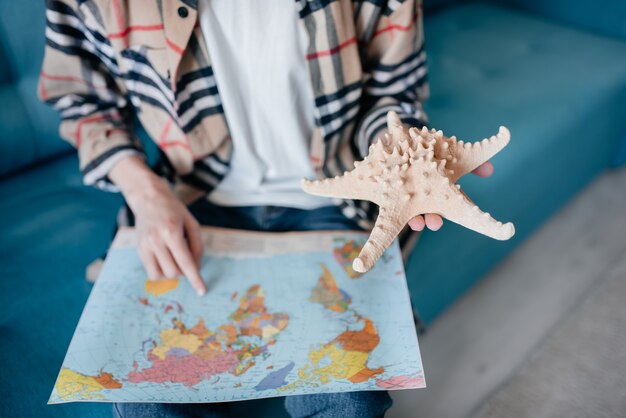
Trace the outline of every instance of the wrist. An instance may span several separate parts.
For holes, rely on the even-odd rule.
[[[117,186],[132,210],[143,200],[149,198],[153,195],[162,193],[167,187],[163,180],[151,171],[143,159],[134,156],[123,159],[114,166],[109,173],[110,180]]]

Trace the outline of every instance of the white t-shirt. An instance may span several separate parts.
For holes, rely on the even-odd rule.
[[[227,206],[273,205],[309,209],[333,204],[330,199],[308,195],[301,190],[299,183],[302,177],[313,178],[314,174],[309,157],[309,143],[314,127],[314,99],[305,57],[306,37],[294,4],[283,0],[200,0],[198,5],[200,26],[209,49],[215,78],[233,143],[233,153],[229,172],[208,197],[212,203]]]

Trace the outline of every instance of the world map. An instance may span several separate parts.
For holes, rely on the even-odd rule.
[[[230,242],[231,250],[206,248],[201,271],[208,284],[208,294],[202,298],[197,297],[185,278],[147,280],[134,247],[128,245],[110,249],[103,271],[86,305],[51,395],[50,403],[78,401],[130,402],[217,402],[299,394],[364,390],[391,390],[426,387],[398,244],[392,246],[375,268],[363,276],[354,274],[346,262],[363,244],[366,237],[357,233],[328,233],[324,236],[304,234],[287,236],[234,234],[230,231],[222,241]],[[217,243],[221,231],[206,231]],[[255,248],[259,251],[241,252],[237,248]],[[296,246],[287,245],[291,239],[300,240]]]

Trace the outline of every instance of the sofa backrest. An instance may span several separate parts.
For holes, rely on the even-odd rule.
[[[426,16],[427,16],[438,11],[457,4],[463,3],[468,0],[423,0],[423,9]]]
[[[58,135],[59,120],[58,115],[54,110],[39,102],[37,95],[37,85],[44,49],[45,7],[44,0],[26,1],[0,0],[0,177],[4,177],[17,170],[54,157],[61,154],[70,152],[71,148]]]
[[[58,135],[59,118],[56,112],[37,99],[37,85],[44,50],[45,5],[43,0],[22,1],[0,0],[0,179],[17,170],[71,151],[69,146]],[[525,10],[570,25],[574,25],[601,33],[626,39],[626,0],[575,0],[492,0],[492,2]],[[424,8],[427,15],[455,4],[466,2],[462,0],[424,0]]]
[[[506,0],[493,0],[492,2],[506,6],[510,6],[539,15],[566,25],[588,30],[596,33],[626,40],[626,1],[622,0]]]

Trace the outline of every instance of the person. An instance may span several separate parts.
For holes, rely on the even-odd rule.
[[[185,275],[200,296],[207,291],[198,269],[201,255],[200,224],[266,231],[369,228],[376,210],[368,202],[344,201],[339,203],[305,194],[299,187],[299,179],[339,175],[367,154],[368,146],[385,131],[385,114],[393,109],[407,125],[420,127],[428,123],[421,104],[428,96],[426,54],[424,50],[421,4],[416,0],[331,0],[168,0],[141,2],[127,0],[95,1],[47,0],[46,50],[39,86],[39,97],[61,113],[60,135],[77,148],[84,184],[122,193],[127,205],[119,220],[135,226],[139,237],[138,251],[150,279]],[[392,402],[386,391],[288,396],[284,404],[293,417],[382,417]],[[116,404],[113,412],[118,416],[228,416],[228,405]],[[141,143],[133,133],[137,119],[159,148],[159,160],[149,168]],[[413,218],[408,225],[414,230],[439,229],[443,220],[435,213]],[[493,169],[490,162],[476,169],[478,175],[489,175]]]

